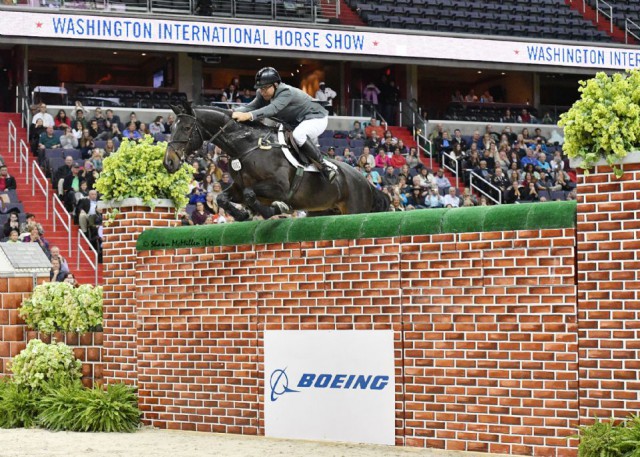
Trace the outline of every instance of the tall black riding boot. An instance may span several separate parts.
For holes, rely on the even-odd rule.
[[[335,170],[327,165],[323,160],[321,153],[319,150],[311,140],[307,139],[307,140],[303,145],[299,147],[300,152],[310,159],[319,169],[324,177],[331,183],[335,180],[336,174]]]

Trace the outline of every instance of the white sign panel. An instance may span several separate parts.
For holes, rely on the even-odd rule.
[[[493,39],[445,37],[359,31],[326,30],[256,25],[246,25],[161,19],[128,18],[50,13],[8,11],[4,10],[0,23],[0,36],[50,38],[123,42],[172,44],[274,50],[309,51],[364,56],[368,55],[460,61],[471,61],[620,70],[640,67],[640,51],[636,48],[627,48],[507,41]]]
[[[265,379],[265,435],[273,437],[351,442],[395,445],[395,392],[393,346],[393,331],[266,331],[264,341]]]

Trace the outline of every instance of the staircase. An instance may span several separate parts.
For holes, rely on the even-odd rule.
[[[596,26],[598,30],[604,31],[608,35],[615,41],[622,43],[625,43],[625,31],[621,29],[614,23],[612,28],[611,20],[601,13],[598,16],[595,9],[585,2],[584,6],[582,1],[573,2],[572,0],[565,0],[565,3],[571,8],[579,12],[584,18],[588,20]],[[636,40],[629,36],[629,44],[636,44]]]
[[[340,8],[339,22],[343,25],[356,26],[360,26],[362,27],[367,25],[356,12],[353,11],[346,2],[345,0],[335,0],[339,2]]]
[[[35,185],[35,195],[32,195],[33,180],[32,175],[32,164],[35,160],[30,151],[28,155],[29,165],[20,172],[20,157],[15,161],[13,153],[9,154],[8,139],[9,134],[8,125],[11,120],[16,127],[17,133],[18,152],[21,138],[27,144],[27,134],[26,129],[21,127],[21,119],[20,114],[12,113],[0,113],[0,154],[4,158],[10,174],[16,179],[18,197],[24,208],[25,212],[33,213],[44,230],[44,238],[48,241],[50,246],[59,246],[62,255],[67,261],[70,270],[75,276],[78,282],[84,284],[95,284],[95,272],[93,268],[82,254],[80,254],[80,264],[77,263],[78,255],[78,228],[71,219],[71,253],[69,249],[68,232],[64,227],[61,219],[57,219],[54,228],[53,195],[50,180],[46,180],[49,202],[49,213],[47,217],[45,196],[39,188]],[[95,263],[94,255],[85,239],[80,244],[92,261]],[[56,210],[63,214],[64,223],[67,223],[66,213],[61,205],[55,205]],[[98,264],[98,284],[102,283],[102,265]],[[27,177],[29,177],[29,182],[27,185]]]

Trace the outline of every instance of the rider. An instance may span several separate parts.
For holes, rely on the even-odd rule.
[[[258,71],[255,78],[256,97],[248,105],[238,108],[232,115],[233,119],[242,122],[277,116],[285,122],[294,127],[293,137],[301,152],[318,166],[323,175],[331,182],[335,179],[335,170],[327,165],[322,159],[321,153],[314,143],[326,128],[328,123],[328,111],[300,89],[282,83],[281,78],[277,71],[271,67],[265,67]]]

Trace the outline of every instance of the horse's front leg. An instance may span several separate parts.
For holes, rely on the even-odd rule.
[[[285,213],[289,211],[289,207],[284,203],[276,200],[271,206],[264,205],[259,201],[255,192],[252,188],[245,188],[243,191],[243,197],[246,204],[253,212],[262,216],[265,220],[277,215]]]
[[[243,199],[242,192],[240,188],[234,184],[232,186],[218,195],[216,200],[219,207],[224,209],[229,214],[237,221],[245,221],[250,219],[251,217],[250,213],[244,209],[238,207],[233,203],[242,203]]]

